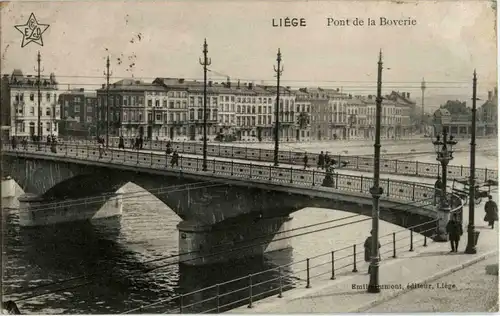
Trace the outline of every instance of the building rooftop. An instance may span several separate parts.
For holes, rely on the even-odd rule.
[[[32,88],[36,88],[38,85],[38,76],[27,75],[25,76],[20,69],[15,69],[12,73],[9,81],[9,85],[14,86]],[[57,89],[57,82],[54,74],[52,73],[48,76],[40,76],[40,84],[42,89]]]

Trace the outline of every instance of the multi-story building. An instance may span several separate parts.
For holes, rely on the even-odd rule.
[[[145,104],[145,97],[146,91],[157,89],[156,85],[152,87],[152,84],[146,83],[140,80],[124,79],[109,85],[107,88],[104,84],[102,88],[97,90],[97,135],[104,136],[107,130],[110,136],[145,137],[144,133],[148,126],[146,105]]]
[[[488,91],[488,100],[480,107],[479,114],[480,120],[482,124],[482,130],[478,131],[479,135],[497,135],[498,117],[498,91],[496,86],[493,91]]]
[[[1,109],[0,113],[1,129],[1,136],[3,140],[8,139],[10,135],[11,113],[11,101],[9,85],[9,75],[5,74],[0,79],[0,99]]]
[[[399,92],[393,91],[385,98],[394,101],[397,105],[398,110],[396,115],[400,118],[396,124],[395,137],[406,137],[412,134],[418,129],[417,118],[422,116],[418,112],[417,106],[415,101],[411,99],[409,92]]]
[[[347,106],[347,132],[346,139],[363,139],[368,138],[365,128],[367,119],[364,103],[360,99],[349,95],[346,102]]]
[[[12,74],[9,81],[10,105],[10,128],[9,135],[19,137],[31,137],[39,134],[37,127],[38,117],[38,103],[40,100],[40,129],[42,137],[49,135],[58,136],[58,125],[57,123],[60,118],[60,111],[58,105],[58,91],[56,78],[53,73],[48,77],[41,77],[39,83],[37,77],[29,75],[24,76],[21,70],[15,69]],[[40,94],[38,94],[38,87],[40,87]]]
[[[296,108],[294,122],[295,120],[296,134],[296,141],[311,141],[311,101],[308,93],[299,90],[295,92],[295,106]]]
[[[59,122],[59,134],[62,136],[87,136],[96,135],[96,124],[97,94],[93,91],[85,91],[84,88],[79,88],[64,92],[59,95],[59,104],[61,116],[61,120]]]

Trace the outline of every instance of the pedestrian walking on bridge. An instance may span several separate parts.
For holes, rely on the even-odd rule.
[[[489,194],[488,199],[489,199],[485,204],[484,208],[486,213],[484,219],[493,230],[494,228],[494,222],[499,220],[498,219],[498,208],[496,203],[492,200],[492,196],[490,195]]]
[[[174,165],[177,166],[178,166],[178,162],[179,156],[176,150],[173,153],[171,161],[171,166],[173,169]]]
[[[449,252],[458,252],[458,249],[460,238],[463,234],[463,230],[462,225],[458,220],[457,215],[458,214],[454,213],[448,223],[447,222],[446,230],[449,236],[450,243],[451,247],[451,251]]]
[[[434,186],[435,190],[434,191],[434,205],[438,205],[436,204],[440,201],[440,197],[442,192],[443,186],[441,179],[438,174],[438,176]]]
[[[123,136],[120,136],[119,139],[119,143],[118,145],[119,149],[124,149],[124,140]]]
[[[317,165],[318,169],[324,169],[325,161],[325,157],[323,152],[322,150],[318,157]]]
[[[304,163],[304,168],[305,170],[308,166],[308,157],[306,152],[304,155],[303,161]]]

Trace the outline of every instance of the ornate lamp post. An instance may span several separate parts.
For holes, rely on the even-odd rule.
[[[447,237],[445,227],[449,217],[450,208],[446,194],[447,186],[447,166],[453,158],[453,146],[457,144],[457,141],[454,140],[452,135],[449,135],[447,127],[443,126],[442,131],[442,139],[440,134],[436,135],[436,139],[433,143],[437,156],[436,160],[440,162],[441,164],[442,187],[440,191],[440,208],[441,214],[444,214],[444,218],[442,218],[439,232],[436,241],[447,241]]]
[[[382,101],[382,71],[383,67],[382,58],[382,53],[380,50],[378,65],[377,91],[376,106],[375,142],[374,147],[374,170],[373,187],[370,188],[370,192],[373,200],[372,215],[372,240],[371,251],[370,274],[368,289],[369,293],[380,293],[379,278],[379,264],[380,260],[379,255],[379,240],[378,236],[379,224],[379,200],[383,193],[383,190],[380,186],[380,148],[381,146],[380,141],[381,137],[380,133],[381,127]]]
[[[476,111],[477,113],[476,104],[477,98],[476,94],[477,84],[477,79],[476,72],[474,69],[473,80],[472,112],[471,140],[470,146],[470,169],[469,192],[469,217],[467,245],[464,253],[471,254],[475,254],[476,252],[475,229],[474,224],[475,226],[475,202],[475,191],[476,187],[475,180],[475,159],[476,137]]]

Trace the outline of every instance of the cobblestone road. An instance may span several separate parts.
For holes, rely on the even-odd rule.
[[[374,313],[381,313],[402,312],[406,313],[447,312],[474,313],[493,311],[498,310],[498,276],[490,275],[486,274],[485,266],[498,263],[498,254],[485,260],[432,282],[433,289],[418,289],[408,292],[382,304],[371,308],[363,312]]]

